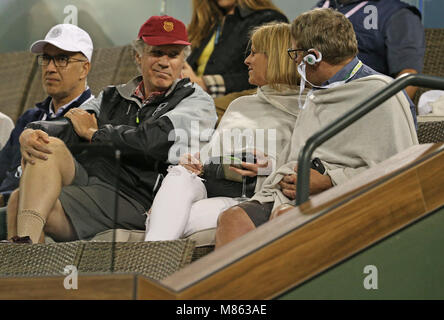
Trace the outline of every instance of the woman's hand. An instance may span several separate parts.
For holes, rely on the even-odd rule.
[[[258,175],[262,175],[265,176],[269,175],[272,171],[272,162],[266,154],[257,150],[253,150],[253,154],[254,154],[256,159],[256,163],[241,162],[242,168],[243,169],[232,166],[230,166],[229,169],[243,176],[254,177]]]
[[[188,153],[183,155],[182,155],[179,161],[179,165],[183,166],[185,168],[192,173],[194,173],[197,175],[201,175],[203,171],[203,166],[199,159],[201,154],[197,153],[194,156]]]

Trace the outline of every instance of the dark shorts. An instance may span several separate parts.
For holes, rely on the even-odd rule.
[[[273,209],[274,202],[269,202],[261,203],[256,200],[252,200],[254,201],[249,201],[243,202],[237,205],[237,206],[242,208],[248,215],[249,217],[255,225],[257,227],[263,224],[268,221],[272,212],[272,207]]]
[[[87,172],[81,164],[75,161],[75,175],[73,183],[69,186],[63,187],[59,199],[66,214],[70,220],[75,231],[79,239],[89,239],[98,233],[115,227],[126,229],[137,229],[141,230],[145,229],[145,224],[146,216],[144,207],[135,200],[126,195],[121,192],[118,193],[118,200],[117,221],[114,225],[115,199],[116,194],[114,186],[108,184],[95,177],[88,176]]]

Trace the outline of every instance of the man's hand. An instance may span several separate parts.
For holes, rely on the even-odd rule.
[[[188,153],[183,155],[182,155],[179,161],[179,165],[183,166],[185,168],[189,171],[196,174],[196,175],[200,175],[203,171],[203,166],[199,159],[201,154],[197,153],[194,156]]]
[[[282,193],[288,198],[292,200],[296,199],[296,189],[297,175],[295,174],[290,174],[285,176],[284,176],[282,180],[279,183]]]
[[[309,188],[310,194],[317,194],[332,187],[332,181],[328,175],[323,175],[314,169],[310,169],[310,183]],[[296,199],[296,192],[297,174],[290,174],[283,177],[283,178],[279,183],[282,193],[288,198],[292,200]],[[295,172],[297,172],[297,165],[294,169]]]
[[[186,61],[182,70],[182,77],[185,78],[190,78],[190,81],[198,84],[204,91],[208,91],[208,89],[202,77],[198,77],[190,66]]]
[[[41,130],[26,129],[22,133],[19,138],[20,145],[20,149],[22,156],[22,161],[23,165],[28,163],[33,164],[36,162],[32,158],[36,158],[44,160],[48,159],[47,155],[52,153],[46,145],[50,142],[49,137],[47,133]]]
[[[82,109],[77,108],[73,108],[65,114],[65,117],[70,119],[73,125],[75,132],[81,137],[89,141],[91,141],[93,135],[98,129],[97,120],[94,114],[90,114],[90,113]]]

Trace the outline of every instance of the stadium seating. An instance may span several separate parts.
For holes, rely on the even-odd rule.
[[[444,57],[444,29],[425,29],[426,41],[426,49],[424,63],[423,73],[429,75],[444,77],[444,65],[443,61]],[[418,139],[420,143],[435,143],[444,141],[444,117],[438,117],[418,116]],[[426,91],[431,90],[426,88],[419,88],[414,101],[417,106],[420,95]]]
[[[0,111],[8,115],[15,121],[23,111],[34,106],[35,102],[43,100],[45,96],[42,89],[40,69],[36,62],[36,58],[33,54],[26,52],[6,53],[0,54],[0,78],[9,80],[0,82]],[[111,48],[95,49],[92,61],[92,68],[88,78],[88,85],[96,96],[106,85],[125,83],[139,73],[133,60],[133,51],[129,45]],[[444,76],[444,65],[442,61],[444,56],[444,29],[426,29],[426,48],[425,63],[423,73],[429,75]],[[418,136],[420,143],[427,143],[444,141],[444,117],[436,117],[430,118],[418,117]],[[201,251],[196,251],[193,260],[210,252],[214,244],[214,230],[206,230],[200,234],[194,234],[190,238],[196,242],[196,248]],[[121,241],[143,241],[143,232],[118,230],[117,238],[127,239]],[[110,241],[112,236],[111,229],[109,231],[97,236],[95,240]],[[5,235],[5,229],[4,212],[0,212],[0,235]],[[222,98],[217,116],[221,117],[228,103]],[[417,103],[420,94],[429,89],[419,88],[415,102]]]

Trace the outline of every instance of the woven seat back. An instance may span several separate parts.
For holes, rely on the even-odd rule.
[[[11,53],[0,53],[0,112],[1,112],[7,115],[15,122],[22,112],[31,81],[32,74],[34,73],[37,66],[35,56],[29,52],[15,52]]]
[[[130,45],[128,45],[123,48],[122,54],[116,74],[114,80],[114,84],[122,84],[126,83],[136,76],[140,75],[134,60],[134,51]]]
[[[35,107],[35,104],[42,101],[47,97],[42,84],[42,71],[40,66],[37,66],[37,69],[30,80],[30,87],[27,94],[24,106],[22,113],[27,110],[32,108]]]
[[[114,248],[111,242],[98,242],[78,241],[62,243],[40,244],[27,245],[23,244],[0,244],[0,277],[46,276],[63,275],[66,266],[71,265],[75,266],[80,274],[91,273],[136,273],[157,280],[163,279],[189,264],[192,258],[195,243],[189,239],[182,240],[149,242],[116,242]]]
[[[92,93],[96,96],[107,86],[117,84],[114,80],[119,68],[119,64],[123,51],[125,47],[121,46],[120,47],[106,48],[101,48],[94,50],[90,72],[88,76],[88,84],[91,89]]]
[[[431,143],[437,143],[444,142],[444,118],[443,121],[427,121],[423,122],[418,120],[418,131],[417,129],[418,139],[420,144]]]
[[[424,67],[422,73],[428,75],[439,76],[444,77],[444,29],[437,29],[428,28],[425,29],[426,47],[424,61]],[[419,98],[422,94],[431,89],[425,88],[418,88],[414,101],[415,105],[418,105]]]

